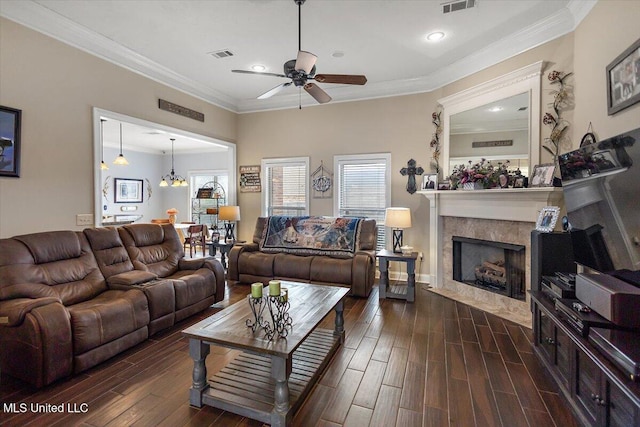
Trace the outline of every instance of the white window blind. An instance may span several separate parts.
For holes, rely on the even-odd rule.
[[[308,174],[308,158],[287,158],[283,159],[265,159],[261,162],[264,173],[263,212],[261,213],[266,216],[273,215],[286,215],[295,216],[308,214],[309,207]]]
[[[338,172],[336,185],[335,216],[356,216],[376,219],[378,230],[378,249],[384,249],[386,240],[384,222],[385,210],[390,204],[390,154],[372,154],[368,155],[334,156],[335,168]]]

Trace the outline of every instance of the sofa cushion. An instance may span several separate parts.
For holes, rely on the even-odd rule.
[[[175,292],[175,299],[176,311],[197,303],[215,294],[215,288],[209,284],[215,281],[214,273],[208,269],[201,269],[190,273],[186,271],[182,271],[169,277],[173,281]]]
[[[131,260],[116,228],[112,227],[105,228],[88,228],[83,231],[91,247],[99,267],[105,278],[109,279],[111,276],[133,270],[135,270]]]
[[[334,283],[336,284],[351,285],[352,281],[352,259],[340,259],[317,256],[312,259],[310,274],[310,281],[315,282]]]
[[[238,271],[248,275],[257,276],[273,277],[273,267],[274,255],[260,252],[243,252],[238,260]]]
[[[280,277],[310,281],[310,276],[311,264],[314,256],[301,256],[289,254],[277,254],[274,256],[273,269],[273,275],[276,277]]]
[[[40,264],[81,257],[82,252],[81,243],[76,232],[68,231],[52,231],[50,232],[36,233],[27,235],[15,236],[14,239],[20,241],[26,245],[33,256],[35,264]]]
[[[283,216],[270,216],[263,232],[263,237],[260,243],[260,250],[266,253],[290,253],[300,255],[325,255],[339,257],[352,257],[359,248],[359,238],[362,218],[345,218],[306,216],[293,217]]]
[[[14,272],[6,275],[0,273],[9,280],[2,285],[8,285],[17,278],[19,270],[23,273],[22,283],[35,283],[50,286],[65,306],[75,304],[92,298],[108,289],[102,274],[99,269],[86,237],[81,232],[63,231],[53,231],[13,237],[12,240],[21,242],[32,255],[30,261],[26,257],[22,257],[28,264],[9,266]]]
[[[124,336],[147,325],[149,321],[149,315],[147,299],[141,291],[134,289],[129,291],[113,290],[107,291],[87,301],[67,307],[71,318],[74,354],[80,354]]]
[[[175,273],[178,269],[179,260],[184,257],[184,250],[179,238],[177,232],[172,224],[165,224],[161,225],[153,224],[133,224],[123,226],[118,229],[122,240],[133,263],[135,269],[149,271],[161,277],[166,277]]]

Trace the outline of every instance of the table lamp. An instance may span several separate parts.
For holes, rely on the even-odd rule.
[[[234,232],[235,221],[239,221],[241,219],[240,214],[240,210],[239,206],[220,206],[218,214],[218,220],[226,221],[225,228],[226,232],[225,237],[225,242],[231,242],[235,241]]]
[[[392,228],[393,236],[393,253],[402,253],[401,247],[403,246],[403,228],[411,228],[411,213],[409,208],[399,207],[391,207],[386,209],[384,225]]]

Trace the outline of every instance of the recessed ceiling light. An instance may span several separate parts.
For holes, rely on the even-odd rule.
[[[339,58],[343,57],[345,54],[344,52],[340,51],[336,51],[332,53],[332,57]]]
[[[503,110],[503,107],[497,106],[495,106],[491,108],[487,111],[494,112],[498,112]]]
[[[251,68],[254,71],[258,72],[262,72],[266,70],[266,67],[263,65],[258,64],[251,66]]]
[[[445,37],[445,33],[443,32],[437,31],[439,32],[435,32],[431,33],[426,37],[428,41],[432,41],[433,42],[438,41],[444,38]]]

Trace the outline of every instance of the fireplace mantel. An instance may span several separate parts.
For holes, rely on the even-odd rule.
[[[418,191],[429,200],[430,208],[430,284],[436,288],[442,287],[443,279],[442,258],[441,254],[443,245],[442,238],[442,220],[443,216],[509,221],[536,222],[539,212],[544,206],[561,206],[563,194],[561,188],[549,187],[538,187],[534,188],[519,188],[476,190],[456,190]]]

